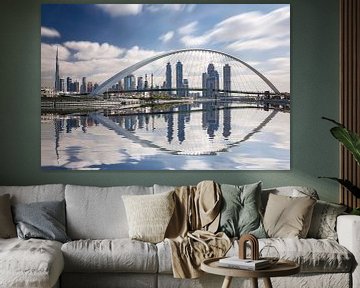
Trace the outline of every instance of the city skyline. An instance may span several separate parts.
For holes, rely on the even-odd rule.
[[[175,77],[173,78],[172,65],[169,61],[166,64],[166,68],[164,78],[162,84],[154,82],[154,78],[153,73],[150,74],[151,80],[149,86],[147,73],[143,76],[135,75],[131,73],[121,79],[110,88],[108,92],[133,91],[140,91],[148,89],[170,89],[165,93],[172,95],[173,80],[175,78],[176,96],[185,97],[189,96],[189,91],[185,90],[189,88],[204,89],[201,93],[203,97],[205,96],[211,98],[219,95],[219,90],[223,89],[225,91],[221,94],[225,96],[230,95],[229,91],[231,90],[231,66],[227,63],[222,67],[223,71],[222,78],[222,87],[220,84],[220,76],[213,63],[209,63],[207,67],[207,72],[203,72],[202,75],[201,87],[189,87],[189,79],[183,77],[183,63],[179,60],[174,64],[175,68]],[[58,52],[57,48],[55,62],[55,76],[54,93],[64,93],[69,92],[85,94],[93,92],[98,87],[98,83],[87,82],[87,78],[83,76],[80,84],[76,79],[73,83],[71,76],[63,77],[59,74]]]
[[[141,60],[168,50],[185,48],[189,46],[204,46],[214,49],[224,50],[241,59],[246,61],[266,75],[282,91],[290,91],[290,48],[289,5],[256,5],[230,4],[218,5],[221,13],[211,13],[214,4],[204,5],[166,4],[146,5],[136,4],[92,5],[57,4],[42,4],[42,11],[41,43],[42,53],[41,62],[42,74],[41,86],[54,86],[55,74],[54,55],[59,49],[60,74],[62,78],[70,77],[79,80],[85,77],[99,84],[121,70]],[[252,33],[239,30],[239,35],[234,37],[228,34],[229,27],[236,27],[242,23],[257,30]],[[114,37],[114,29],[107,29],[105,33],[99,33],[99,29],[105,25],[117,28],[118,37]],[[177,20],[166,25],[155,25],[167,20],[170,16]],[[66,19],[78,24],[75,29],[68,29]],[[262,45],[255,49],[250,47],[254,41],[262,41]],[[94,22],[90,24],[84,20],[92,13]],[[200,12],[207,12],[208,17],[204,18]],[[148,21],[148,25],[142,26],[144,21]],[[268,31],[268,26],[272,26],[272,32]],[[98,28],[94,27],[94,23],[99,24]],[[205,37],[202,31],[207,33]]]

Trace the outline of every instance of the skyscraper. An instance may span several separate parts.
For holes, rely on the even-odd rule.
[[[72,79],[71,77],[67,77],[66,80],[66,91],[69,92],[73,92],[72,85]]]
[[[165,85],[166,85],[165,87],[166,89],[170,89],[172,88],[172,71],[170,62],[168,62],[166,66],[166,81]],[[167,92],[170,96],[172,94],[171,91],[172,90],[170,90]]]
[[[61,91],[60,82],[60,74],[59,70],[58,55],[58,49],[57,47],[56,55],[56,59],[55,76],[55,92],[57,92]]]
[[[203,73],[202,74],[202,97],[206,97],[207,95],[206,84],[207,78],[208,76],[206,72],[205,72]]]
[[[64,92],[65,92],[65,79],[64,78],[60,78],[60,80],[59,91]]]
[[[81,93],[85,93],[87,92],[87,88],[86,77],[82,77],[82,84],[80,90]]]
[[[80,91],[80,84],[76,79],[73,86],[74,87],[73,90],[74,92],[79,93]]]
[[[124,90],[123,84],[121,78],[118,82],[118,86],[119,90],[120,91]]]
[[[175,93],[179,96],[183,96],[183,92],[185,92],[182,90],[183,86],[183,66],[181,62],[179,60],[176,65],[176,85],[177,93]]]
[[[87,84],[87,92],[90,93],[93,91],[93,84],[90,80]]]
[[[203,96],[211,98],[216,97],[218,93],[219,87],[219,74],[215,69],[214,64],[210,63],[207,69],[207,73],[203,73],[202,78],[203,92]]]
[[[135,76],[132,74],[125,76],[124,79],[124,90],[128,91],[133,90],[135,90],[136,84]]]
[[[189,92],[188,87],[189,89],[189,84],[188,79],[184,79],[183,82],[183,87],[184,89],[183,94],[184,94],[183,96],[187,97],[189,96]]]
[[[147,74],[145,74],[144,88],[144,89],[148,89],[149,87],[148,83]]]
[[[137,79],[137,90],[143,90],[144,88],[144,83],[142,75],[141,77],[140,75]]]
[[[231,66],[229,64],[225,64],[227,65],[223,66],[223,89],[225,90],[224,92],[224,96],[226,96],[230,95],[229,91],[231,91]]]

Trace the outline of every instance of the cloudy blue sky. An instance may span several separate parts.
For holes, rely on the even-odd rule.
[[[237,57],[253,66],[270,79],[281,92],[290,91],[290,5],[285,4],[148,4],[79,4],[43,4],[41,10],[41,85],[53,87],[55,68],[55,54],[58,46],[62,78],[69,76],[79,80],[85,75],[89,81],[101,83],[124,68],[148,57],[170,50],[196,47],[219,50]]]

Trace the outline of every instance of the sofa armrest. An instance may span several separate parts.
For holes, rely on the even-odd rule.
[[[356,263],[355,263],[352,275],[353,287],[360,287],[360,216],[352,215],[342,215],[337,217],[337,231],[339,244],[345,247],[354,255]]]

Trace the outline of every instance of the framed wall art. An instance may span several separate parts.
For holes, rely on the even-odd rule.
[[[291,111],[290,78],[290,4],[43,4],[41,8],[41,168],[48,170],[60,169],[73,170],[290,170],[290,115]]]

